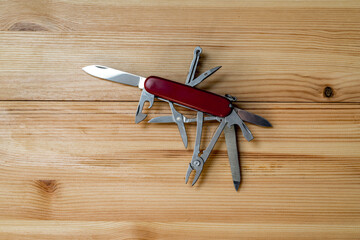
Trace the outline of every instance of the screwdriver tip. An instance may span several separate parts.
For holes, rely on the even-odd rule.
[[[234,186],[236,190],[237,191],[238,191],[240,184],[240,182],[238,181],[232,181],[234,182]]]
[[[265,125],[267,127],[272,127],[272,124],[271,123],[267,121]]]
[[[214,68],[211,70],[215,71],[219,70],[222,66],[218,66]]]

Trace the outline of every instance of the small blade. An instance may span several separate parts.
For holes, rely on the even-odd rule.
[[[230,164],[231,170],[234,186],[237,192],[240,185],[241,179],[240,165],[239,163],[238,152],[236,136],[236,130],[234,125],[233,125],[228,128],[229,127],[225,127],[224,134],[225,132],[225,137],[227,148],[228,156]]]
[[[176,124],[177,122],[178,129],[184,145],[185,147],[186,149],[188,144],[188,143],[186,130],[183,122],[181,121],[177,121]]]
[[[96,77],[111,81],[128,85],[133,86],[137,86],[142,89],[144,88],[144,82],[146,78],[132,74],[114,69],[105,66],[95,65],[91,65],[83,68],[84,71],[89,74]]]
[[[151,123],[173,123],[174,121],[172,116],[162,116],[153,118],[147,122]]]
[[[172,102],[168,101],[169,105],[172,112],[173,121],[177,123],[178,129],[180,133],[183,143],[186,149],[188,143],[187,136],[183,120],[184,118],[184,116],[176,110]]]
[[[188,85],[193,87],[197,85],[203,81],[214,73],[222,67],[223,66],[219,66],[215,67],[203,73],[195,79],[191,81]]]
[[[272,127],[271,123],[264,118],[260,116],[246,111],[238,108],[234,108],[236,112],[242,120],[247,122],[261,126],[268,127]]]

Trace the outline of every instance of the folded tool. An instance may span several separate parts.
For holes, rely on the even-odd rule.
[[[253,140],[253,135],[243,121],[262,126],[269,127],[272,125],[262,117],[238,108],[233,105],[237,98],[228,95],[222,96],[209,92],[195,88],[200,83],[220,69],[221,65],[207,71],[195,78],[196,71],[202,49],[197,46],[194,51],[194,55],[185,84],[183,84],[155,76],[151,76],[146,78],[100,65],[93,65],[82,68],[84,71],[93,76],[119,83],[135,86],[139,87],[142,91],[135,116],[135,123],[139,123],[145,119],[147,115],[142,112],[146,100],[150,103],[149,108],[152,107],[155,98],[166,102],[169,104],[172,114],[171,116],[162,116],[151,119],[149,123],[176,123],[185,148],[186,148],[188,143],[185,125],[187,123],[196,122],[197,126],[195,144],[192,159],[188,167],[185,177],[185,182],[187,183],[193,170],[195,174],[192,185],[196,183],[210,154],[221,134],[224,130],[233,181],[236,190],[238,190],[241,180],[240,166],[239,162],[236,135],[236,125],[240,128],[245,139],[249,141]],[[202,132],[204,121],[215,121],[219,122],[218,127],[205,150],[200,150]],[[175,105],[181,106],[196,111],[197,115],[196,118],[187,118],[175,109]]]

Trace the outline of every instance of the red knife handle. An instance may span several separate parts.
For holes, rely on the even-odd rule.
[[[176,103],[180,104],[193,109],[219,117],[226,117],[232,112],[231,103],[227,98],[206,91],[194,88],[190,86],[158,77],[150,76],[145,81],[144,86],[146,91],[156,96],[170,101]]]

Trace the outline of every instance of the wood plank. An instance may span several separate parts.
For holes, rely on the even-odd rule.
[[[0,30],[70,31],[114,31],[121,32],[130,30],[161,29],[169,33],[173,30],[180,29],[184,31],[206,30],[212,32],[234,31],[240,28],[257,29],[257,28],[266,29],[280,28],[285,29],[311,29],[315,28],[325,30],[358,30],[360,3],[352,0],[348,1],[286,1],[234,1],[222,1],[220,5],[217,1],[164,1],[152,0],[144,2],[140,1],[112,0],[80,1],[60,0],[50,1],[38,0],[34,1],[12,0],[2,0],[3,6],[0,10]]]
[[[359,34],[360,6],[357,1],[310,1],[223,1],[220,7],[216,1],[183,1],[179,2],[157,1],[138,2],[128,1],[30,1],[3,1],[5,7],[0,9],[0,49],[2,53],[0,57],[0,82],[2,86],[0,90],[0,100],[120,100],[133,101],[137,100],[137,90],[122,86],[117,86],[90,78],[82,73],[80,68],[88,64],[100,63],[145,76],[157,75],[184,82],[195,45],[202,45],[206,54],[201,67],[202,72],[215,65],[223,65],[223,69],[213,77],[206,81],[201,87],[221,94],[228,93],[238,96],[240,101],[313,102],[359,102],[360,97],[359,90]],[[324,89],[328,86],[332,88],[333,95],[329,98],[324,97]]]
[[[235,0],[182,1],[68,0],[1,0],[0,21],[0,239],[301,239],[359,239],[360,233],[360,35],[360,1],[348,0],[343,1]],[[184,83],[194,48],[197,44],[204,48],[199,72],[221,64],[222,69],[198,87],[223,95],[227,93],[238,97],[237,105],[269,119],[274,127],[270,129],[249,125],[256,139],[247,143],[238,131],[243,181],[238,192],[234,191],[223,135],[219,140],[197,184],[193,187],[184,183],[184,178],[192,153],[195,136],[195,124],[188,125],[189,149],[184,149],[176,126],[172,124],[134,124],[134,114],[140,94],[138,89],[92,78],[81,71],[81,67],[91,64],[102,64],[144,76],[156,75]],[[171,114],[167,104],[156,102],[148,118]],[[206,124],[203,140],[208,141],[216,127],[216,123]],[[324,96],[325,87],[330,87],[331,97]],[[181,108],[185,114],[193,116],[193,112]]]
[[[256,30],[250,31],[242,31],[229,33],[213,32],[210,39],[207,32],[192,33],[182,32],[165,33],[152,31],[147,32],[99,33],[60,33],[0,32],[0,84],[0,100],[114,100],[137,101],[139,97],[139,89],[100,80],[87,75],[80,69],[84,66],[92,64],[100,64],[123,70],[144,76],[155,75],[181,82],[185,81],[194,46],[202,45],[205,53],[200,71],[204,71],[218,65],[223,65],[222,69],[198,87],[220,94],[227,93],[238,97],[238,101],[294,102],[360,102],[360,72],[359,31],[337,32],[310,30]],[[329,98],[324,96],[324,89],[328,86],[332,88],[333,94]]]
[[[26,220],[13,220],[11,221],[0,221],[0,237],[15,239],[35,239],[39,240],[66,239],[106,239],[110,240],[115,239],[190,239],[196,237],[196,239],[237,239],[241,238],[252,239],[284,239],[284,232],[286,232],[286,239],[302,240],[315,239],[352,239],[357,240],[359,235],[356,225],[306,224],[222,224],[183,222],[115,222],[93,221],[56,221]]]
[[[136,229],[145,225],[150,229],[157,228],[156,222],[171,223],[162,230],[149,230],[150,234],[158,234],[167,239],[166,231],[174,228],[185,230],[200,223],[204,235],[213,232],[217,236],[223,233],[221,226],[230,231],[228,237],[234,237],[250,224],[250,228],[241,234],[248,236],[259,225],[264,233],[257,232],[259,238],[266,234],[288,233],[290,237],[295,233],[289,229],[301,229],[311,236],[314,231],[323,236],[344,234],[344,239],[353,239],[358,228],[360,218],[360,133],[359,129],[360,109],[359,104],[310,104],[252,103],[240,104],[244,108],[267,118],[275,127],[269,128],[249,126],[255,137],[254,142],[247,142],[239,135],[243,181],[239,192],[234,192],[223,136],[219,141],[198,183],[193,187],[184,184],[184,177],[194,144],[195,125],[188,125],[189,149],[184,149],[176,128],[173,124],[134,124],[135,102],[1,102],[0,127],[0,205],[1,219],[80,221],[115,221],[113,228],[122,228],[126,236],[133,234]],[[170,114],[166,104],[156,103],[148,117]],[[209,124],[203,138],[208,140],[217,124]],[[47,232],[49,222],[43,222],[41,233],[49,237],[52,233]],[[19,236],[4,226],[1,235]],[[333,231],[324,231],[329,224],[334,226]],[[79,222],[82,228],[88,228],[87,223]],[[32,222],[14,222],[25,226]],[[31,234],[42,237],[35,229]],[[146,223],[131,223],[141,220]]]

